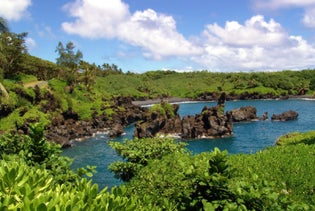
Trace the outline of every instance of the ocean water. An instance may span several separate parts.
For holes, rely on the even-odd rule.
[[[213,150],[216,146],[221,150],[226,150],[230,153],[254,153],[267,147],[273,146],[278,137],[289,132],[299,131],[299,132],[315,130],[315,101],[306,99],[291,99],[289,100],[268,100],[234,101],[229,101],[225,103],[225,111],[245,106],[254,106],[257,110],[257,116],[262,116],[264,112],[268,112],[269,119],[265,121],[250,122],[242,123],[234,123],[234,136],[227,138],[217,139],[185,140],[188,144],[187,148],[194,153],[198,153]],[[135,126],[131,125],[125,128],[125,135],[111,140],[104,134],[99,134],[94,137],[82,142],[75,142],[73,147],[64,150],[63,154],[74,159],[72,167],[75,169],[79,167],[85,167],[86,165],[97,166],[97,171],[92,178],[95,183],[99,184],[100,188],[108,187],[110,188],[121,183],[121,181],[115,178],[113,174],[109,171],[108,166],[111,163],[118,160],[122,160],[108,144],[109,141],[117,141],[121,142],[125,139],[132,139],[134,127]],[[201,112],[202,108],[205,106],[211,107],[217,104],[214,102],[188,102],[180,104],[179,114],[182,117],[186,115],[193,115]],[[299,113],[298,119],[294,121],[282,122],[270,121],[272,114],[278,114],[289,110],[293,110]]]

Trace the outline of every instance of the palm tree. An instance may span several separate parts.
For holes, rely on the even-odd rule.
[[[91,85],[94,83],[95,83],[96,74],[96,70],[97,68],[95,64],[90,65],[90,64],[84,61],[81,61],[80,64],[80,68],[84,71],[79,75],[81,75],[78,80],[82,82],[83,82],[87,89],[88,90],[90,90]]]

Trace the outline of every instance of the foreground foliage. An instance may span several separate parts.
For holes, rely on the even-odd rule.
[[[81,177],[82,173],[88,175],[93,169],[81,169],[77,172],[70,169],[68,158],[60,156],[60,149],[57,145],[48,143],[43,137],[43,126],[34,124],[30,129],[30,136],[1,136],[0,144],[0,210],[153,210],[313,210],[315,202],[315,187],[313,181],[315,169],[315,162],[313,158],[315,153],[315,145],[302,143],[285,146],[269,148],[255,154],[228,155],[226,151],[215,150],[210,152],[193,155],[186,150],[183,143],[168,139],[157,138],[128,140],[122,143],[110,142],[116,151],[125,158],[125,162],[115,163],[114,169],[121,178],[128,178],[128,182],[109,191],[105,188],[99,192],[98,186],[88,179]]]
[[[114,172],[116,177],[121,179],[124,181],[128,181],[137,174],[140,169],[147,165],[149,161],[154,160],[160,160],[163,156],[177,152],[185,152],[185,143],[178,143],[172,139],[166,138],[146,138],[144,139],[125,140],[123,143],[117,142],[110,142],[110,146],[120,155],[124,158],[126,162],[122,161],[118,161],[110,164],[109,168]]]
[[[61,156],[61,151],[60,146],[48,142],[43,137],[43,129],[42,125],[36,124],[31,126],[30,136],[19,136],[5,135],[0,137],[0,210],[135,210],[138,205],[137,199],[124,197],[125,190],[122,188],[113,189],[110,193],[106,188],[99,192],[97,184],[93,184],[91,180],[82,177],[83,175],[90,176],[93,172],[94,168],[90,167],[86,168],[80,168],[77,172],[70,169],[71,161],[69,158]]]
[[[130,169],[136,166],[137,173],[132,175],[126,184],[128,197],[135,196],[142,199],[143,206],[158,207],[167,210],[272,210],[308,210],[310,206],[300,200],[296,201],[292,200],[292,196],[284,188],[278,189],[277,181],[266,177],[260,176],[252,171],[242,175],[244,167],[248,164],[244,161],[242,167],[229,161],[234,160],[234,156],[228,156],[226,152],[222,152],[216,148],[213,152],[192,155],[186,151],[174,151],[165,153],[164,148],[156,148],[155,144],[149,145],[149,139],[141,140],[112,144],[116,150],[120,148],[119,154],[126,158],[126,162],[120,162],[116,165],[114,170],[119,172],[119,175],[130,175]],[[149,155],[153,152],[161,156],[142,157],[147,151]],[[174,142],[166,143],[164,145],[173,145]],[[145,160],[145,165],[142,164],[143,160]],[[132,167],[127,165],[132,163]]]
[[[304,144],[309,144],[307,145],[315,144],[315,131],[311,131],[307,132],[302,132],[304,133],[295,132],[289,133],[285,135],[279,137],[276,142],[276,145],[283,146],[289,145]]]
[[[135,210],[137,206],[136,201],[126,197],[121,196],[124,189],[116,190],[109,192],[105,189],[99,192],[97,185],[86,179],[77,179],[73,185],[67,184],[57,184],[52,174],[42,167],[31,167],[22,160],[14,156],[9,156],[5,159],[0,161],[0,209],[3,210],[65,210]]]
[[[238,171],[238,175],[245,178],[250,182],[250,175],[254,172],[258,177],[268,181],[273,181],[277,190],[284,193],[293,201],[297,203],[303,203],[308,205],[310,210],[314,209],[315,201],[315,187],[314,183],[315,173],[315,162],[314,158],[315,150],[315,145],[297,144],[299,145],[291,145],[280,147],[273,147],[258,153],[251,155],[235,155],[231,156],[230,162]]]

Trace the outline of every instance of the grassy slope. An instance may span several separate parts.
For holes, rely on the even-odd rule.
[[[108,93],[119,95],[130,95],[136,97],[146,97],[155,98],[161,96],[184,97],[195,97],[203,93],[224,91],[228,93],[240,94],[246,92],[250,93],[279,95],[286,94],[297,94],[303,87],[311,96],[314,90],[310,90],[311,80],[315,79],[315,75],[314,71],[308,70],[303,71],[290,71],[270,73],[213,73],[204,71],[200,72],[195,72],[179,73],[172,71],[154,71],[141,74],[130,74],[110,75],[105,78],[98,80],[103,81],[104,85],[103,85]]]

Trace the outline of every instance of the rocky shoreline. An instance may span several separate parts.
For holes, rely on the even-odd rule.
[[[115,103],[112,105],[112,109],[116,112],[111,116],[104,115],[92,115],[92,120],[79,120],[77,114],[70,110],[56,116],[50,121],[53,123],[46,128],[45,137],[49,140],[55,142],[59,144],[63,147],[71,147],[74,140],[75,141],[81,141],[94,136],[98,133],[105,133],[111,137],[115,137],[120,135],[124,133],[123,128],[128,125],[133,123],[141,119],[143,113],[146,109],[132,104],[132,98],[126,97],[119,97],[115,99]]]
[[[110,118],[104,115],[98,116],[95,115],[91,121],[79,120],[75,113],[71,113],[71,111],[61,114],[53,119],[52,118],[52,123],[47,129],[45,135],[47,139],[60,144],[64,147],[71,147],[73,141],[82,141],[93,136],[98,133],[106,133],[111,137],[115,137],[124,133],[123,128],[128,125],[144,119],[145,112],[147,111],[147,106],[154,104],[158,104],[162,102],[167,102],[173,104],[188,102],[198,102],[215,101],[219,99],[217,98],[204,97],[196,99],[172,97],[168,98],[140,100],[135,100],[129,97],[120,97],[116,99],[115,105],[111,106],[117,111],[114,116]],[[313,97],[302,95],[299,96],[289,96],[278,98],[267,98],[267,96],[257,100],[274,99],[290,99],[303,98],[314,99]],[[244,96],[232,97],[227,95],[225,100],[244,100]],[[256,97],[253,98],[245,97],[249,100],[256,100]],[[119,110],[118,107],[124,107],[123,111]],[[177,129],[174,134],[178,133]]]

